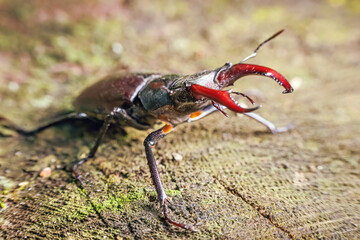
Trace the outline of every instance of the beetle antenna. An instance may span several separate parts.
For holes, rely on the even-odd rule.
[[[267,39],[259,44],[257,48],[253,51],[253,53],[246,57],[238,63],[240,64],[256,56],[257,55],[257,51],[266,43],[273,39],[279,35],[285,30],[283,29],[277,32]]]

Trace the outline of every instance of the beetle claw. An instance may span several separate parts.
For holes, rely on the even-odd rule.
[[[168,213],[168,208],[167,204],[171,204],[171,203],[167,197],[162,203],[163,208],[163,212],[165,220],[169,223],[173,225],[187,230],[194,231],[199,231],[196,227],[197,224],[185,224],[176,222],[169,218]]]
[[[85,184],[85,182],[89,182],[89,180],[85,178],[81,175],[78,175],[76,178],[84,188]]]
[[[78,171],[79,170],[77,170],[80,165],[86,162],[89,158],[90,157],[83,157],[85,158],[81,158],[77,163],[73,165],[72,170],[73,173],[77,181],[78,180],[82,186],[86,186],[85,185],[84,181],[89,182],[89,180],[83,177]]]

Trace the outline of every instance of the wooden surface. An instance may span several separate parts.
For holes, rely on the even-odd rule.
[[[148,133],[127,128],[123,130],[112,129],[101,146],[96,158],[81,166],[80,170],[87,180],[84,187],[75,181],[69,170],[79,156],[87,152],[97,133],[97,126],[80,122],[50,129],[34,137],[22,137],[0,127],[0,187],[2,191],[0,199],[0,238],[7,239],[181,239],[360,239],[360,131],[359,38],[360,5],[355,1],[304,1],[294,4],[278,1],[233,1],[197,1],[193,3],[158,1],[151,4],[145,2],[79,1],[56,5],[41,1],[35,1],[22,5],[22,1],[0,2],[0,113],[21,125],[29,128],[63,109],[70,109],[72,98],[84,87],[114,69],[192,73],[221,66],[226,61],[238,62],[253,50],[259,42],[285,26],[286,32],[261,49],[257,57],[249,62],[274,68],[286,76],[296,89],[293,94],[281,95],[282,89],[270,80],[260,77],[248,77],[239,81],[234,88],[247,93],[264,106],[257,112],[279,126],[292,123],[296,125],[292,131],[276,135],[269,134],[264,127],[244,116],[231,114],[229,120],[218,112],[198,122],[179,126],[154,148],[162,180],[173,203],[170,214],[175,220],[198,224],[199,232],[193,233],[170,226],[163,220],[144,154],[143,141]],[[51,176],[45,179],[38,174],[46,167],[52,168]],[[176,153],[182,156],[182,160],[175,160]]]

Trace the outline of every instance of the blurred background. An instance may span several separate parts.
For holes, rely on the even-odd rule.
[[[360,166],[360,96],[359,72],[360,60],[360,0],[285,1],[253,0],[170,1],[162,0],[147,1],[83,0],[74,1],[16,0],[0,0],[0,114],[29,129],[60,111],[72,109],[71,100],[85,87],[110,73],[121,70],[140,72],[156,72],[190,74],[206,69],[218,68],[228,61],[235,63],[252,53],[259,43],[283,28],[285,32],[261,48],[257,56],[247,62],[272,67],[288,78],[295,89],[293,94],[281,95],[281,88],[267,78],[252,76],[236,82],[236,90],[247,93],[264,107],[257,112],[278,125],[293,123],[297,126],[292,132],[275,137],[253,134],[254,131],[264,131],[263,127],[240,116],[227,119],[214,115],[191,126],[181,126],[183,132],[198,133],[198,138],[219,135],[218,141],[242,141],[242,150],[259,147],[263,149],[282,147],[277,153],[259,149],[254,161],[264,168],[259,174],[268,175],[266,164],[261,156],[274,154],[273,158],[283,158],[283,164],[294,168],[289,181],[302,189],[291,193],[296,196],[304,196],[307,201],[322,199],[316,207],[283,218],[269,217],[270,221],[280,233],[258,232],[260,237],[288,238],[346,237],[359,238],[359,214]],[[0,185],[3,192],[0,202],[5,210],[5,220],[11,218],[9,213],[20,211],[18,204],[33,193],[23,192],[19,183],[40,184],[37,172],[47,165],[57,169],[65,169],[83,149],[84,141],[78,140],[68,131],[56,130],[43,135],[40,139],[0,138]],[[147,133],[136,133],[132,138],[111,142],[105,157],[111,162],[110,156],[120,148],[138,155],[134,163],[141,174],[148,171],[142,152],[142,142]],[[216,227],[204,226],[203,232],[207,238],[247,237],[247,226],[239,233],[238,220],[231,223],[220,210],[219,215],[210,219],[216,222]],[[187,147],[188,137],[170,136],[159,148],[164,152],[160,159],[171,159],[171,151],[180,152]],[[9,236],[25,237],[20,233],[21,223],[7,223],[1,229]],[[106,179],[113,174],[113,167],[102,165],[100,160],[94,163],[103,172]],[[65,172],[53,178],[65,185],[71,183],[71,176]],[[140,183],[151,189],[150,179],[132,175],[131,181]],[[169,236],[176,238],[202,237],[198,235],[187,235],[175,230]],[[275,196],[266,187],[259,196],[262,201]],[[190,208],[196,208],[196,201],[183,192],[184,205],[195,204]],[[180,170],[177,179],[185,174],[179,164],[173,170],[163,170],[165,175]],[[142,236],[157,238],[156,231],[139,230]],[[186,181],[204,181],[196,170]],[[49,231],[47,224],[31,228],[34,232]],[[78,133],[76,138],[86,137],[89,146],[94,136]],[[234,165],[225,162],[225,175],[232,176],[226,169],[233,169]],[[0,128],[1,135],[14,135],[4,128]],[[169,176],[164,184],[170,189],[173,183]],[[143,223],[139,227],[153,229],[151,223]],[[270,216],[277,208],[273,206],[265,211]],[[247,193],[251,193],[259,184],[250,185]],[[297,222],[304,216],[311,215],[315,218]],[[165,225],[154,213],[155,217],[159,227]],[[246,164],[236,169],[240,173],[246,170]],[[48,202],[48,193],[43,193],[43,203]],[[127,148],[116,147],[123,141],[127,143]],[[116,226],[111,230],[106,230],[114,238]],[[134,172],[135,165],[129,165],[128,173]],[[292,224],[276,220],[290,218]],[[191,214],[185,217],[187,221],[194,222]],[[29,209],[41,211],[29,203]],[[197,170],[195,160],[189,165]],[[285,177],[276,184],[286,184]],[[253,231],[259,230],[256,220]],[[153,207],[145,205],[144,212]],[[60,223],[69,227],[70,221]],[[126,221],[135,224],[130,216]],[[274,178],[282,175],[274,172]],[[312,205],[304,200],[304,206]],[[262,179],[257,174],[253,179]],[[20,218],[29,219],[29,214]],[[279,152],[287,152],[283,157]],[[318,206],[326,206],[326,211]]]
[[[126,69],[138,71],[171,72],[189,74],[205,69],[212,69],[220,66],[227,61],[235,63],[251,53],[258,43],[284,27],[286,32],[262,49],[257,58],[250,61],[277,69],[295,83],[296,87],[312,87],[322,93],[326,84],[334,95],[329,101],[334,101],[339,93],[336,86],[344,81],[355,81],[355,69],[359,62],[357,51],[359,44],[359,36],[358,23],[360,11],[360,3],[354,0],[293,1],[229,1],[223,0],[205,1],[153,1],[149,4],[145,1],[64,1],[60,2],[48,1],[16,1],[1,1],[0,12],[0,49],[1,99],[0,112],[7,111],[13,118],[34,117],[34,112],[52,108],[70,107],[72,99],[84,86],[117,69]],[[266,85],[268,81],[251,81],[252,86]],[[313,94],[307,98],[309,103],[318,96]],[[349,90],[357,86],[349,82]],[[348,93],[344,100],[351,98]]]

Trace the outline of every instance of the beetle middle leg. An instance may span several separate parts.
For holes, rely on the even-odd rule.
[[[159,140],[167,135],[173,128],[169,125],[165,125],[164,127],[149,134],[144,141],[145,150],[147,159],[151,174],[151,176],[157,192],[158,199],[161,204],[163,208],[163,213],[166,221],[178,227],[194,231],[197,231],[194,225],[189,224],[185,224],[176,222],[169,218],[168,213],[168,205],[170,202],[166,194],[161,181],[158,170],[155,158],[152,151],[151,147],[155,145]]]
[[[79,180],[81,184],[83,184],[82,177],[77,170],[78,167],[90,159],[94,157],[97,151],[99,146],[108,130],[109,127],[114,119],[117,119],[126,123],[126,124],[139,129],[148,129],[149,127],[148,125],[144,125],[140,123],[137,122],[128,115],[124,109],[120,108],[114,108],[105,118],[104,120],[101,128],[95,142],[88,155],[85,157],[81,159],[73,166],[72,170],[77,180]]]
[[[82,177],[77,170],[77,168],[91,158],[93,158],[95,155],[99,146],[101,143],[110,125],[112,120],[113,120],[115,115],[115,111],[112,111],[111,113],[107,115],[101,128],[94,145],[91,149],[88,155],[84,158],[80,159],[72,168],[73,173],[75,176],[77,180],[79,180],[82,185],[84,185],[83,180],[82,182]]]

